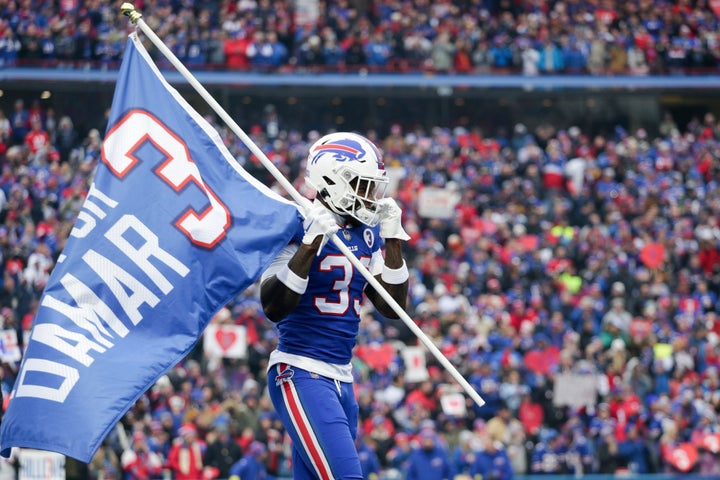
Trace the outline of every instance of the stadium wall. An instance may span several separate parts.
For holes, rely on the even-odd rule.
[[[383,133],[394,123],[414,123],[429,128],[436,126],[478,126],[489,135],[501,134],[520,121],[531,128],[542,122],[549,122],[559,126],[577,125],[586,131],[610,131],[619,123],[634,130],[643,126],[652,135],[663,112],[671,111],[680,124],[706,112],[720,113],[720,75],[646,77],[624,76],[549,76],[527,77],[515,75],[335,74],[275,74],[201,71],[194,74],[244,129],[261,120],[266,106],[272,103],[286,127],[323,130],[331,127],[363,130],[376,129]],[[37,99],[74,118],[79,127],[104,124],[103,118],[111,103],[117,71],[14,68],[0,71],[0,108],[8,112],[15,98]],[[208,107],[176,71],[164,71],[166,78],[202,113],[210,112]]]

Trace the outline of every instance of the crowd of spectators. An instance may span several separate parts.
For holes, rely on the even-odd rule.
[[[300,70],[328,71],[385,70],[473,73],[521,72],[527,75],[562,73],[571,74],[651,74],[655,73],[716,72],[720,55],[718,13],[712,8],[715,2],[688,0],[655,1],[651,0],[548,0],[526,1],[496,0],[437,1],[417,0],[370,1],[330,0],[304,2],[260,0],[212,1],[142,0],[134,3],[149,24],[184,63],[193,68],[265,71]],[[15,65],[49,65],[69,67],[112,67],[118,64],[127,34],[134,28],[119,12],[117,2],[94,0],[7,0],[0,3],[0,67]]]
[[[359,448],[366,470],[387,477],[442,478],[446,471],[505,478],[512,473],[693,472],[720,475],[720,374],[720,298],[720,122],[710,113],[679,126],[668,113],[659,124],[630,131],[620,124],[610,133],[583,131],[575,126],[517,125],[506,135],[486,135],[478,129],[393,125],[388,133],[362,132],[382,146],[387,167],[397,181],[392,193],[404,209],[404,226],[411,236],[406,253],[411,274],[408,313],[488,403],[480,409],[469,399],[458,402],[451,377],[425,352],[419,373],[403,353],[418,342],[406,326],[363,307],[355,360],[356,390],[360,406]],[[114,479],[124,469],[130,478],[147,478],[168,471],[177,479],[237,475],[244,479],[259,469],[280,477],[289,475],[289,442],[265,392],[265,366],[277,336],[271,323],[264,319],[254,285],[217,314],[212,322],[245,325],[249,350],[245,360],[210,359],[199,346],[142,396],[107,439],[88,469]],[[102,128],[78,133],[72,119],[36,102],[16,101],[7,116],[0,110],[0,249],[2,263],[0,323],[22,343],[32,324],[40,296],[80,208],[101,154]],[[321,132],[281,130],[272,122],[251,127],[251,137],[301,191],[305,151]],[[224,126],[217,125],[232,153],[246,169],[269,185],[273,180]],[[2,389],[6,400],[15,378],[18,362],[2,360]],[[442,194],[450,214],[428,208],[422,197],[430,191]],[[560,399],[569,378],[578,403]],[[81,478],[72,468],[85,468],[68,460],[69,478]]]

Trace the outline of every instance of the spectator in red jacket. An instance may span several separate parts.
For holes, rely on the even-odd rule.
[[[179,438],[176,439],[168,455],[168,464],[173,473],[174,480],[197,480],[202,477],[203,467],[203,453],[201,444],[198,440],[196,427],[192,424],[186,423],[179,430]]]
[[[50,137],[48,133],[43,129],[41,120],[36,118],[31,121],[31,129],[25,137],[25,143],[31,154],[33,156],[40,154],[45,154],[49,153],[51,146]]]
[[[155,478],[161,473],[162,467],[162,460],[159,455],[149,450],[146,437],[144,433],[138,431],[133,434],[132,439],[132,446],[124,452],[121,457],[121,462],[126,480],[149,480]]]

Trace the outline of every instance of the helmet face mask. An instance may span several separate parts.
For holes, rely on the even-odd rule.
[[[376,202],[384,198],[386,189],[389,182],[380,153],[376,147],[366,138],[353,133],[340,132],[324,136],[314,143],[310,148],[307,161],[306,182],[328,206],[335,213],[342,216],[348,216],[365,225],[374,226],[379,222],[379,213]]]

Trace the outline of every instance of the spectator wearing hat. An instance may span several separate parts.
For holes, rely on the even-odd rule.
[[[591,338],[598,334],[602,319],[602,315],[594,307],[594,303],[592,297],[585,295],[580,298],[577,306],[571,312],[569,316],[570,323],[573,329],[581,334],[581,346],[586,346]]]
[[[430,429],[426,428],[420,431],[418,438],[418,446],[414,447],[408,461],[406,472],[405,480],[451,480],[454,476],[452,465],[449,458],[448,453],[438,440],[436,432]]]
[[[125,480],[149,480],[156,477],[161,473],[162,467],[162,458],[157,453],[153,452],[148,448],[147,437],[142,431],[135,431],[132,436],[132,442],[131,447],[123,452],[121,456],[121,462],[122,468],[125,473]]]
[[[231,435],[228,422],[221,417],[216,420],[215,425],[211,435],[209,434],[207,440],[209,440],[205,454],[205,458],[204,465],[218,468],[218,478],[228,478],[230,469],[234,463],[238,461],[242,456],[242,451],[240,447]]]
[[[676,399],[672,403],[670,409],[671,416],[677,427],[679,435],[686,439],[689,438],[692,428],[699,420],[700,415],[696,407],[693,402],[694,398],[694,393],[691,388],[685,388],[680,393]]]
[[[625,430],[626,434],[626,439],[618,444],[618,456],[624,459],[630,472],[634,474],[642,474],[649,473],[649,469],[648,458],[649,454],[644,437],[645,435],[640,436],[638,424],[633,423],[628,423]]]
[[[371,437],[358,435],[356,442],[356,446],[364,479],[377,480],[381,472],[381,467],[378,455],[375,449],[375,443]]]
[[[166,412],[169,399],[174,393],[174,387],[168,375],[162,375],[148,392],[150,407],[156,420],[159,420],[160,412]]]
[[[258,441],[253,441],[249,446],[242,459],[236,462],[230,469],[229,480],[264,480],[270,478],[268,474],[265,462],[267,454],[267,449],[265,445]]]
[[[395,428],[390,418],[376,409],[376,413],[366,419],[361,426],[361,430],[368,439],[371,440],[375,447],[375,450],[380,458],[384,458],[386,453],[392,445]]]
[[[167,398],[167,410],[163,410],[159,413],[164,413],[166,418],[168,415],[172,420],[172,433],[177,434],[183,423],[187,410],[187,403],[183,397],[177,394],[174,394]]]
[[[594,467],[594,457],[591,445],[585,433],[583,424],[579,415],[576,411],[570,418],[563,428],[563,432],[567,439],[568,448],[567,459],[568,473],[578,476],[593,472]]]
[[[405,404],[408,406],[415,404],[430,412],[434,412],[437,408],[437,402],[434,396],[434,386],[431,380],[426,380],[421,382],[416,388],[409,392],[405,399]]]
[[[556,430],[552,429],[544,429],[539,433],[540,441],[536,446],[531,459],[531,473],[536,474],[561,474],[567,472],[566,456],[567,448],[564,444],[562,438]]]
[[[496,415],[502,402],[499,395],[500,379],[490,363],[478,359],[477,361],[473,361],[471,366],[475,369],[469,376],[468,381],[482,396],[486,403],[483,407],[476,409],[476,414],[483,419],[488,420]]]
[[[395,433],[394,440],[394,446],[390,448],[386,455],[386,463],[392,468],[402,472],[406,471],[409,465],[409,461],[412,450],[409,436],[403,432]]]
[[[196,480],[200,479],[204,468],[202,446],[198,440],[195,424],[187,423],[182,425],[178,431],[179,437],[175,439],[168,456],[168,464],[173,473],[174,480]]]
[[[453,469],[457,476],[458,475],[469,474],[470,468],[475,461],[479,448],[479,440],[474,433],[468,430],[464,430],[460,432],[458,445],[453,449],[452,454]]]
[[[150,432],[147,441],[148,446],[150,450],[160,456],[163,462],[166,460],[172,445],[170,432],[165,429],[159,420],[152,420],[150,423]]]
[[[479,475],[481,479],[494,480],[510,480],[514,473],[508,456],[502,443],[486,437],[484,440],[484,449],[478,453],[470,469],[470,476],[475,479]]]
[[[610,324],[618,328],[623,335],[627,335],[630,329],[630,323],[632,319],[632,315],[625,308],[625,302],[623,297],[614,297],[611,301],[611,308],[603,317],[602,322],[603,326]]]

